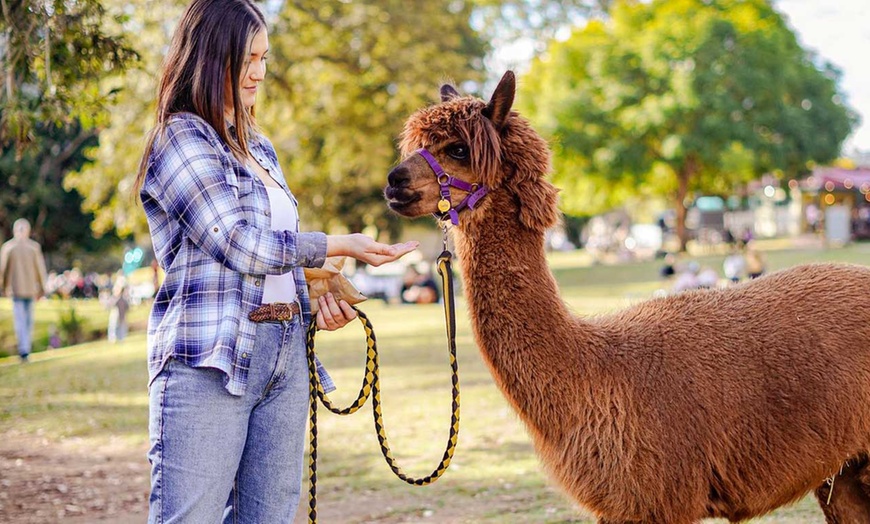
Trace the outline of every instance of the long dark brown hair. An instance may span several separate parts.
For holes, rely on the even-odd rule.
[[[151,150],[172,115],[182,112],[188,112],[198,115],[210,124],[239,160],[248,155],[248,140],[255,127],[253,108],[249,112],[243,108],[240,98],[239,81],[248,56],[254,35],[267,26],[260,9],[250,0],[193,0],[184,13],[174,33],[168,53],[164,61],[157,96],[157,117],[155,126],[148,135],[145,149],[133,187],[134,199],[138,194],[144,181]],[[230,78],[236,137],[230,136],[224,115],[226,75]]]

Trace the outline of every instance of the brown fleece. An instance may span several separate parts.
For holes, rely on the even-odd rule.
[[[442,89],[447,101],[419,111],[406,122],[401,144],[404,159],[391,173],[387,194],[392,208],[407,217],[434,213],[439,196],[432,170],[413,150],[426,146],[450,174],[472,183],[484,183],[491,191],[476,209],[461,212],[459,226],[453,228],[476,340],[499,388],[526,424],[543,465],[571,498],[609,524],[694,523],[705,517],[722,517],[736,522],[769,512],[815,490],[829,523],[870,522],[870,474],[867,469],[870,440],[870,267],[822,264],[795,267],[725,289],[687,292],[644,302],[610,315],[590,318],[575,317],[564,304],[545,257],[544,232],[557,218],[556,189],[544,178],[550,168],[548,146],[507,103],[513,100],[514,77],[506,73],[489,104]],[[468,146],[470,158],[454,158],[447,154],[457,144]],[[835,478],[829,506],[829,478]],[[454,189],[454,203],[465,195]]]

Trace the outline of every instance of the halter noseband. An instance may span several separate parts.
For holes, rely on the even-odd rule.
[[[469,183],[447,174],[437,161],[424,147],[415,151],[424,158],[433,171],[440,186],[440,192],[441,198],[438,203],[438,208],[441,215],[435,213],[436,218],[443,219],[444,214],[448,215],[453,225],[459,225],[458,212],[465,208],[474,209],[477,204],[489,191],[485,186]],[[453,207],[450,198],[450,186],[469,193],[457,206]]]

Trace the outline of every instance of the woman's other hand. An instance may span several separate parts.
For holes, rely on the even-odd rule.
[[[346,325],[357,317],[357,313],[346,301],[342,300],[337,302],[331,292],[327,293],[319,298],[319,309],[316,318],[317,327],[322,330],[329,331],[334,331]]]
[[[368,236],[359,233],[347,235],[328,235],[327,240],[327,256],[349,256],[372,266],[377,266],[397,260],[406,254],[414,250],[419,246],[419,242],[415,241],[389,245],[378,242]]]

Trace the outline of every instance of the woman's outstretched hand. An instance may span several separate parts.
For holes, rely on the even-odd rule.
[[[327,256],[349,256],[372,266],[377,266],[397,260],[406,254],[414,250],[419,246],[419,242],[413,241],[391,245],[378,242],[364,234],[352,234],[348,235],[327,235]],[[337,301],[331,293],[327,293],[319,298],[319,308],[316,318],[317,327],[322,330],[333,331],[342,327],[357,317],[356,311],[344,300]]]
[[[378,242],[368,236],[359,233],[347,235],[327,235],[327,256],[349,256],[372,266],[377,266],[397,260],[406,254],[414,250],[419,246],[419,242],[415,241],[389,245]]]

